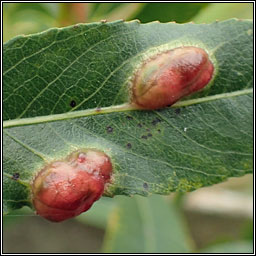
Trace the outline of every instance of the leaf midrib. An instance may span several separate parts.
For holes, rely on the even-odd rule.
[[[64,113],[29,118],[15,119],[11,120],[3,121],[3,128],[7,128],[35,124],[51,122],[70,119],[78,118],[95,115],[103,114],[107,114],[117,112],[125,112],[127,111],[142,110],[136,106],[129,104],[123,104],[119,105],[106,107],[100,109],[96,108]],[[205,97],[188,100],[178,102],[170,107],[183,107],[201,103],[208,102],[216,100],[230,98],[243,95],[252,93],[254,88],[249,88],[251,89],[246,89],[228,93],[224,93],[211,96],[207,96]]]

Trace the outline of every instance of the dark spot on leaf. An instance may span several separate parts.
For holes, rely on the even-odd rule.
[[[19,173],[14,173],[12,177],[13,180],[18,180],[20,176]]]
[[[133,120],[133,117],[128,115],[128,116],[125,117],[129,120]]]
[[[156,118],[152,121],[152,125],[155,125],[159,123],[160,122],[162,121],[158,118]]]
[[[138,123],[138,127],[140,127],[141,129],[142,125],[141,123],[140,123]]]
[[[107,132],[110,133],[114,132],[113,131],[113,128],[110,126],[107,127]]]
[[[127,145],[126,145],[129,150],[132,146],[131,143],[127,143]]]
[[[148,133],[148,137],[152,137],[152,134],[150,133]]]
[[[176,108],[178,109],[175,109],[175,113],[178,114],[180,114],[181,111],[180,108]]]
[[[140,137],[143,139],[147,139],[147,137],[148,136],[144,135]]]
[[[148,189],[148,184],[147,183],[143,183],[143,187],[144,189]]]
[[[70,103],[70,105],[72,108],[76,106],[76,103],[73,99]]]

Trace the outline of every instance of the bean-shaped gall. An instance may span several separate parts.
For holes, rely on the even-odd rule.
[[[33,204],[37,214],[51,221],[58,222],[74,217],[88,210],[96,200],[97,200],[102,196],[106,184],[110,183],[111,176],[113,167],[109,157],[103,152],[93,149],[85,149],[71,153],[66,159],[53,162],[42,169],[37,175],[33,181],[32,188]]]
[[[132,84],[132,102],[141,108],[146,109],[157,109],[170,106],[182,98],[202,89],[209,83],[213,75],[214,67],[205,50],[195,47],[190,46],[186,47],[181,47],[161,53],[144,62],[135,75]]]

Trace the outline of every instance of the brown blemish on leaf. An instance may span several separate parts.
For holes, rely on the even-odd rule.
[[[145,183],[143,183],[143,187],[144,189],[148,189],[148,185],[145,181]]]
[[[133,120],[133,117],[128,115],[125,117],[129,120]]]
[[[131,149],[132,147],[131,143],[127,143],[127,145],[126,145],[128,149]]]
[[[72,100],[70,103],[70,105],[72,108],[76,106],[76,101]]]
[[[16,174],[15,172],[12,176],[12,179],[16,181],[19,179],[20,175],[20,174],[16,172]]]
[[[110,133],[114,132],[113,131],[113,128],[110,126],[107,127],[107,132]]]
[[[175,111],[175,112],[177,115],[180,114],[181,110],[180,108],[176,108]]]
[[[154,126],[160,122],[162,121],[158,118],[156,118],[152,121],[152,125],[154,125]]]

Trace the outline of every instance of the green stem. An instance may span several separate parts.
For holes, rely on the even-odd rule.
[[[3,128],[6,128],[20,126],[36,124],[41,123],[57,121],[77,118],[89,116],[94,115],[128,111],[141,110],[136,106],[129,104],[122,104],[124,105],[119,105],[101,108],[101,109],[95,108],[97,109],[90,109],[60,114],[56,114],[52,115],[35,117],[10,120],[3,122]],[[200,98],[177,102],[170,107],[183,107],[187,106],[201,103],[205,102],[214,101],[220,99],[230,98],[247,94],[252,93],[254,89],[250,88],[252,89],[247,89],[233,92],[229,93],[225,93],[211,96]]]

